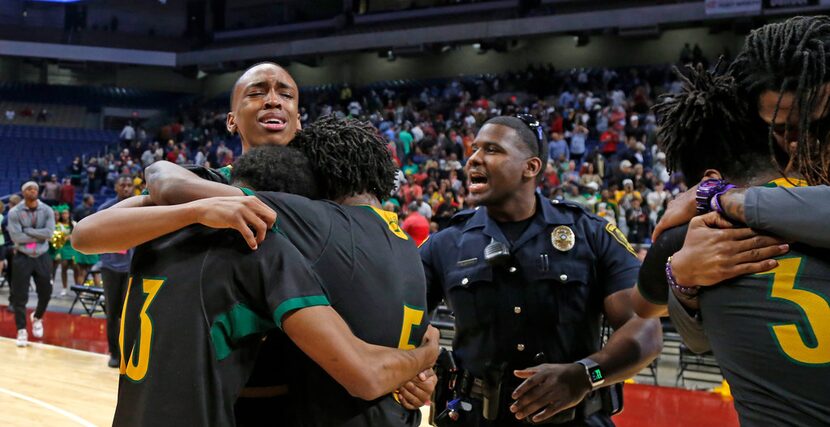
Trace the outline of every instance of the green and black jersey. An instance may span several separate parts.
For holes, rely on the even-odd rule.
[[[768,273],[741,277],[702,292],[700,298],[703,325],[715,355],[731,388],[742,426],[813,426],[826,425],[830,419],[830,260],[826,251],[794,246],[790,253],[778,259],[779,266]]]
[[[320,278],[333,307],[346,321],[356,336],[372,344],[411,350],[419,345],[427,326],[425,278],[415,244],[400,228],[396,214],[368,206],[343,206],[327,201],[314,201],[298,196],[282,193],[258,192],[257,196],[277,211],[279,228],[299,250]],[[296,409],[292,425],[313,426],[371,426],[420,425],[420,412],[405,410],[391,395],[369,402],[350,396],[347,391],[308,358],[302,355],[289,370],[289,393]],[[279,355],[260,354],[260,357],[272,357],[276,359]]]
[[[253,253],[235,230],[212,230],[201,226],[192,226],[139,246],[132,259],[131,276],[124,306],[120,339],[121,359],[118,399],[113,426],[228,426],[234,424],[233,404],[251,372],[260,340],[264,331],[280,327],[284,316],[293,310],[316,305],[327,305],[328,301],[320,282],[300,253],[282,234],[271,232]]]
[[[742,426],[825,426],[830,418],[830,257],[825,251],[794,244],[789,254],[778,258],[779,266],[767,273],[741,277],[701,290],[700,307],[704,331],[731,390]],[[664,233],[650,251],[644,264],[640,276],[640,290],[652,300],[664,302],[668,291],[664,269],[666,258],[682,248],[686,231],[685,225]]]

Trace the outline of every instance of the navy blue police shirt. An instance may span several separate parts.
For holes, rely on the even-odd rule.
[[[552,201],[537,194],[537,209],[532,221],[516,240],[510,243],[510,258],[506,264],[494,267],[485,262],[484,249],[493,239],[508,243],[497,223],[488,216],[485,207],[463,211],[454,216],[450,226],[428,239],[420,249],[428,286],[428,307],[431,312],[443,298],[454,313],[456,326],[453,347],[459,367],[480,378],[493,378],[494,371],[502,373],[501,378],[515,383],[511,371],[545,363],[571,363],[599,350],[604,298],[614,293],[634,286],[640,264],[633,250],[617,227],[569,202]],[[553,246],[553,231],[566,228],[573,233],[573,246],[559,245],[562,251]]]

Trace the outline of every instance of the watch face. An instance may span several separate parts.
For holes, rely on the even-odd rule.
[[[599,366],[589,369],[590,378],[592,383],[600,382],[600,381],[604,380],[604,376]]]

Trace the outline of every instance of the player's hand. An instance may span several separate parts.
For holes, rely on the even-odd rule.
[[[689,222],[697,214],[696,193],[699,184],[682,193],[678,194],[675,199],[670,201],[663,215],[660,220],[656,225],[652,235],[652,242],[656,241],[660,234],[669,229]]]
[[[425,349],[427,352],[427,356],[422,370],[430,369],[436,363],[440,350],[439,343],[440,337],[440,333],[437,328],[429,325],[423,337],[419,348]]]
[[[510,407],[510,411],[520,420],[530,417],[532,422],[541,422],[553,416],[557,413],[576,405],[592,390],[584,366],[574,363],[569,364],[544,364],[522,370],[513,371],[516,377],[527,379],[512,393],[512,398],[516,400]]]
[[[672,270],[678,284],[686,286],[709,286],[742,275],[759,273],[773,269],[779,264],[772,258],[789,252],[789,245],[781,239],[760,234],[749,228],[738,228],[716,212],[712,212],[692,219],[682,249],[672,256]]]
[[[256,197],[244,196],[234,197],[217,197],[199,200],[192,202],[196,217],[196,222],[212,228],[231,228],[237,230],[246,241],[251,249],[256,250],[258,246],[265,238],[267,231],[272,227],[276,220],[277,213]]]
[[[398,396],[402,405],[409,410],[416,410],[428,404],[431,396],[437,384],[437,377],[432,369],[427,369],[398,389]]]

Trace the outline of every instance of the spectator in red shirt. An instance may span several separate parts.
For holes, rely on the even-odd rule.
[[[412,203],[408,205],[409,213],[405,220],[404,220],[402,228],[413,240],[418,247],[428,238],[430,231],[430,225],[428,220],[418,212],[418,207],[417,203]]]
[[[71,207],[75,205],[75,187],[71,184],[71,180],[68,178],[64,178],[60,189],[60,193],[59,200],[60,204],[65,204]]]

